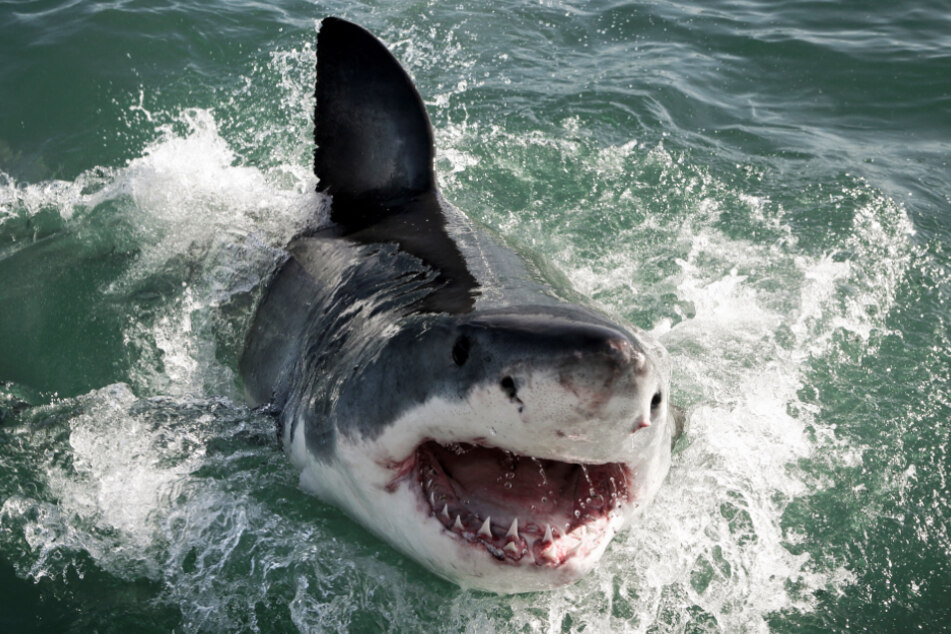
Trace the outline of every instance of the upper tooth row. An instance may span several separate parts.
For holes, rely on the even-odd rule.
[[[507,541],[512,542],[519,539],[518,526],[518,520],[516,516],[513,520],[506,534]],[[487,516],[477,533],[478,535],[491,539],[493,536],[491,532],[491,516]],[[457,531],[462,532],[464,527],[461,521],[461,516],[456,513],[452,528]],[[553,541],[553,533],[551,525],[546,525],[546,530],[543,538],[543,542],[549,542]],[[439,514],[448,521],[450,517],[448,510],[448,505],[445,504]]]

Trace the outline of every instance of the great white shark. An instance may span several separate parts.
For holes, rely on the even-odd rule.
[[[521,257],[446,201],[435,184],[433,131],[423,102],[411,79],[386,47],[365,29],[341,19],[323,19],[317,38],[315,133],[317,187],[331,199],[328,226],[294,238],[286,248],[287,256],[268,282],[249,329],[241,370],[250,403],[276,412],[284,448],[301,472],[301,485],[440,576],[465,586],[506,594],[546,589],[574,582],[596,565],[614,535],[655,495],[667,473],[681,420],[669,402],[671,365],[666,349],[646,332],[581,304],[531,260]]]

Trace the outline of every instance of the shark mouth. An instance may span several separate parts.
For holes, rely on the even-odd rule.
[[[585,465],[520,455],[503,449],[467,443],[442,444],[428,440],[417,447],[413,459],[415,480],[431,514],[456,538],[485,551],[501,563],[556,567],[575,557],[583,557],[604,544],[611,535],[611,516],[620,506],[629,502],[630,469],[619,463]]]

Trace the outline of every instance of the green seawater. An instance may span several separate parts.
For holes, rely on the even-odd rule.
[[[0,632],[707,632],[946,631],[951,629],[951,472],[951,15],[946,2],[681,2],[288,2],[23,0],[0,2]],[[437,132],[439,182],[448,199],[519,246],[546,259],[591,301],[657,334],[674,359],[673,398],[688,410],[689,427],[663,489],[628,532],[617,537],[596,571],[568,589],[508,597],[465,591],[434,577],[298,487],[298,476],[276,444],[272,420],[245,407],[236,365],[255,299],[288,238],[313,222],[320,203],[311,166],[315,27],[326,14],[346,17],[377,33],[415,77]]]

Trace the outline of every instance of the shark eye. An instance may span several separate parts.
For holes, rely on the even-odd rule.
[[[652,398],[651,405],[651,409],[654,410],[658,408],[661,403],[662,399],[661,393],[657,391]]]
[[[463,335],[458,338],[452,350],[452,358],[456,365],[460,366],[464,365],[468,358],[471,344],[468,338]]]

